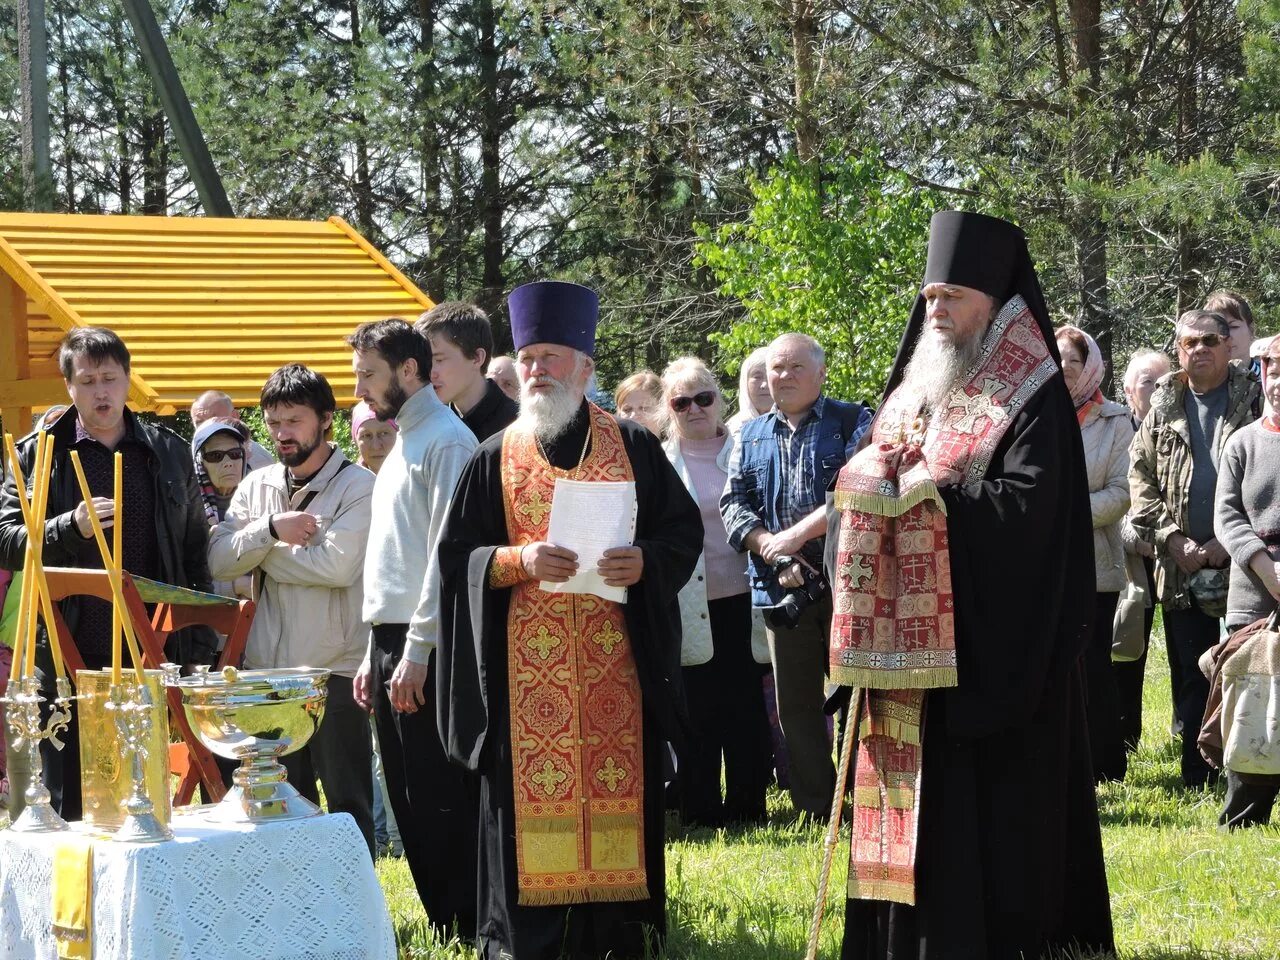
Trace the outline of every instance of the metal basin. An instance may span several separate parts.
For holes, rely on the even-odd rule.
[[[307,743],[322,720],[327,694],[328,670],[308,668],[237,671],[229,667],[220,674],[201,673],[191,677],[179,677],[175,668],[166,671],[166,683],[180,691],[186,716],[201,742],[218,756],[241,761],[227,795],[209,814],[210,819],[226,822],[247,822],[292,819],[317,815],[321,811],[289,784],[279,757],[297,751]]]

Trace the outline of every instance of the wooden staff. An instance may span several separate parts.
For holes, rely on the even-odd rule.
[[[88,513],[95,538],[112,588],[113,600],[121,611],[121,620],[133,662],[137,680],[140,685],[145,682],[141,657],[132,621],[127,612],[128,608],[123,594],[121,568],[117,567],[112,557],[104,535],[102,526],[92,503],[93,497],[78,456],[78,452],[73,450],[70,456]]]
[[[848,772],[854,744],[857,738],[860,712],[861,691],[854,689],[847,713],[836,787],[829,819],[827,834],[824,838],[823,859],[818,888],[817,899],[809,931],[806,960],[816,960],[821,926],[824,916],[834,852],[837,842]]]

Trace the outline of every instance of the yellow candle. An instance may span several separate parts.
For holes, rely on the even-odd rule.
[[[53,610],[53,602],[43,565],[43,533],[47,517],[48,497],[52,468],[54,439],[51,434],[42,431],[39,436],[44,443],[45,453],[41,467],[38,502],[32,505],[35,516],[36,547],[33,551],[33,569],[36,576],[35,595],[39,596],[55,668],[56,676],[67,677]]]
[[[43,544],[43,531],[35,522],[35,504],[41,501],[46,453],[43,433],[38,433],[37,438],[34,478],[33,500],[23,511],[27,529],[30,553],[26,555],[24,567],[24,584],[30,581],[29,604],[24,625],[26,633],[25,662],[26,676],[34,675],[34,659],[36,644],[36,631],[39,583],[35,572],[38,561],[38,556]],[[20,497],[20,504],[25,498],[25,491]],[[24,481],[22,489],[26,491]]]
[[[136,677],[139,684],[145,682],[142,661],[132,623],[128,613],[123,594],[121,572],[115,565],[106,541],[101,524],[94,510],[90,509],[88,513],[95,538],[112,588],[114,602],[120,609],[125,638],[128,644],[133,661]],[[92,495],[77,452],[73,450],[69,455],[85,502],[91,502]]]
[[[21,656],[28,674],[33,671],[35,643],[34,626],[37,612],[43,610],[57,676],[67,676],[56,631],[51,597],[42,561],[44,523],[47,515],[47,500],[53,455],[53,437],[42,431],[37,436],[36,460],[34,468],[36,478],[31,503],[26,498],[25,480],[11,435],[5,434],[5,445],[11,461],[19,503],[28,535],[28,540],[24,558],[23,591],[20,596],[19,623],[23,641]],[[15,664],[20,655],[15,642]]]
[[[25,641],[23,629],[25,623],[28,600],[28,585],[24,575],[20,585],[19,604],[14,634],[14,643],[9,680],[11,684],[22,676],[25,659]],[[24,481],[12,434],[7,432],[4,435],[5,452],[9,459],[11,473],[14,477],[20,503],[23,507],[24,521],[27,513],[22,501],[25,494]],[[29,540],[25,550],[23,570],[30,564],[31,546]]]
[[[13,656],[11,665],[10,680],[11,684],[25,675],[26,646],[27,640],[25,629],[27,613],[31,600],[30,595],[31,586],[24,572],[19,594],[19,605],[15,627],[15,635]],[[31,551],[29,544],[25,554],[24,571],[30,562]]]
[[[123,571],[122,531],[123,471],[122,452],[116,451],[114,455],[114,486],[113,490],[114,510],[113,535],[113,555],[117,579]],[[113,603],[112,642],[112,681],[118,686],[121,682],[123,618],[124,612],[119,604]]]

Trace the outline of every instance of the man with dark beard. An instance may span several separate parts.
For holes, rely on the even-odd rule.
[[[826,560],[835,598],[830,660],[832,680],[852,688],[857,734],[844,958],[993,959],[1037,958],[1056,948],[1111,949],[1112,931],[1085,722],[1080,656],[1090,632],[1094,578],[1090,511],[1079,430],[1062,375],[1046,308],[1021,229],[991,217],[948,211],[933,217],[925,276],[867,447],[850,460],[836,481]]]
[[[357,394],[381,420],[396,419],[399,433],[375,480],[364,574],[363,621],[372,625],[371,645],[354,683],[357,700],[374,714],[390,802],[400,831],[406,859],[431,926],[444,940],[455,934],[465,939],[474,938],[477,889],[475,884],[477,796],[475,780],[446,760],[435,724],[435,659],[440,599],[436,550],[446,511],[458,477],[475,446],[474,436],[430,388],[431,356],[430,343],[401,318],[362,324],[346,341],[352,348]]]
[[[583,398],[592,368],[598,300],[590,289],[567,283],[533,283],[514,290],[508,301],[522,387],[520,418],[481,445],[460,479],[439,551],[443,586],[439,659],[439,726],[450,758],[481,774],[479,944],[483,958],[640,957],[665,934],[662,761],[666,742],[683,732],[678,592],[690,576],[702,547],[699,509],[666,459],[658,439],[641,426],[620,422]],[[546,593],[539,584],[566,582],[578,569],[576,554],[546,541],[556,479],[635,482],[637,509],[634,542],[606,551],[598,569],[608,585],[628,588],[623,604],[584,593]]]
[[[331,812],[350,813],[374,853],[371,747],[367,715],[353,697],[353,679],[364,657],[370,631],[361,617],[363,568],[374,478],[371,473],[347,460],[338,446],[328,440],[337,403],[327,379],[301,364],[289,364],[275,371],[262,387],[260,404],[281,461],[250,473],[236,488],[223,521],[212,528],[208,559],[213,578],[229,581],[246,574],[255,574],[257,608],[245,650],[246,668],[318,667],[331,670],[323,724],[303,749],[282,758],[291,782],[305,797],[318,804],[317,777]]]

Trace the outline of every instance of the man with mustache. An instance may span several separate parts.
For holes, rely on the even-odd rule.
[[[245,650],[245,667],[257,669],[309,666],[331,670],[323,724],[303,749],[282,758],[294,787],[318,805],[317,778],[322,786],[329,811],[350,813],[374,854],[371,748],[367,715],[353,697],[354,677],[364,657],[370,631],[362,616],[362,578],[374,475],[350,461],[329,438],[336,404],[332,388],[322,375],[296,362],[273,371],[261,390],[260,401],[280,462],[250,473],[237,485],[224,519],[211,530],[209,562],[213,577],[228,581],[253,573],[257,608]]]
[[[1090,633],[1095,588],[1091,515],[1080,431],[1061,372],[1049,317],[1021,229],[991,217],[947,210],[932,218],[926,272],[868,443],[837,475],[825,560],[834,595],[830,661],[831,680],[853,690],[848,736],[856,736],[844,957],[1017,960],[1073,947],[1106,952],[1112,945],[1112,928],[1089,755],[1080,657]]]
[[[1226,605],[1230,554],[1216,537],[1214,526],[1215,497],[1220,457],[1229,437],[1255,419],[1261,388],[1246,366],[1231,361],[1230,322],[1213,311],[1193,310],[1181,314],[1174,328],[1179,370],[1162,378],[1151,399],[1151,407],[1132,443],[1129,479],[1132,497],[1130,521],[1137,536],[1154,548],[1156,590],[1162,605],[1176,718],[1182,722],[1181,775],[1185,787],[1199,790],[1216,777],[1198,750],[1196,738],[1209,694],[1208,680],[1198,666],[1199,657],[1218,642]]]
[[[474,781],[447,761],[435,726],[435,650],[439,628],[440,584],[436,551],[448,504],[460,473],[475,446],[475,438],[458,417],[438,399],[431,385],[431,347],[404,319],[394,318],[362,324],[346,341],[352,347],[357,395],[383,420],[395,419],[400,430],[375,479],[364,573],[363,620],[373,626],[369,651],[355,679],[355,699],[374,714],[389,796],[410,870],[431,926],[441,938],[474,938],[477,891],[475,883],[477,802]]]
[[[481,444],[460,479],[439,549],[443,588],[439,658],[439,724],[448,755],[481,777],[479,947],[483,958],[640,957],[665,934],[662,764],[666,741],[683,734],[678,593],[694,569],[703,539],[699,510],[667,460],[657,437],[638,425],[621,422],[584,399],[593,364],[598,302],[595,292],[575,284],[544,282],[520,286],[508,299],[522,387],[520,416],[514,424]],[[579,569],[575,553],[546,541],[556,479],[635,482],[637,505],[635,541],[606,551],[597,568],[608,585],[628,588],[625,603],[588,594],[546,593],[539,584],[565,582]]]

